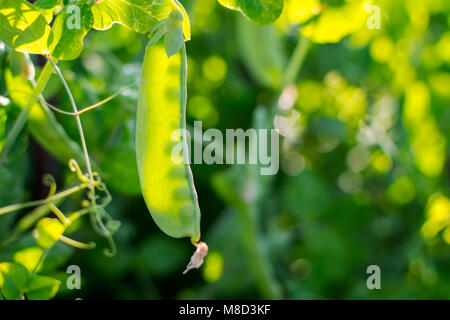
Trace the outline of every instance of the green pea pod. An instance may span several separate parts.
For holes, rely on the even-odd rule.
[[[188,163],[181,161],[177,163],[172,158],[172,147],[177,144],[183,144],[187,151],[187,142],[178,129],[186,129],[185,115],[187,95],[186,89],[187,73],[187,63],[185,43],[180,50],[169,58],[166,53],[163,39],[147,47],[144,60],[137,113],[136,144],[137,165],[142,193],[153,219],[162,231],[175,238],[190,237],[192,242],[198,242],[200,238],[200,211],[194,185],[192,172]]]

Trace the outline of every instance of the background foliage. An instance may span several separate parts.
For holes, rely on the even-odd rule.
[[[107,258],[101,252],[107,244],[99,237],[96,250],[75,250],[59,241],[53,246],[39,271],[41,276],[63,281],[55,298],[177,299],[270,298],[307,299],[406,299],[450,298],[450,164],[449,160],[450,104],[450,3],[444,0],[381,0],[374,3],[381,8],[381,29],[370,29],[365,25],[369,15],[362,7],[364,1],[285,0],[282,16],[272,25],[263,27],[252,24],[241,15],[226,9],[214,0],[183,0],[191,21],[191,41],[187,42],[189,68],[188,81],[188,125],[202,119],[204,128],[248,128],[273,123],[283,134],[279,175],[263,178],[246,166],[192,165],[202,213],[202,239],[210,245],[210,253],[203,268],[182,277],[181,273],[193,249],[188,242],[167,237],[153,223],[140,193],[136,169],[134,145],[135,116],[138,87],[133,87],[104,106],[82,115],[88,148],[114,196],[108,212],[123,225],[115,235],[119,251],[115,257]],[[78,60],[61,62],[60,66],[79,106],[88,106],[135,82],[139,77],[147,37],[116,23],[110,30],[89,32],[84,40],[84,48]],[[47,197],[48,190],[40,180],[46,172],[54,175],[59,186],[68,186],[74,181],[65,161],[53,156],[33,136],[33,125],[28,123],[28,131],[21,134],[0,173],[0,206]],[[24,238],[0,247],[0,261],[15,261],[31,272],[33,263],[42,252],[30,232]],[[0,146],[21,108],[3,97],[9,97],[5,82],[6,67],[11,61],[5,46],[1,46],[0,89]],[[310,39],[303,67],[295,85],[282,87],[287,64],[300,40]],[[69,110],[69,101],[56,75],[52,76],[43,94],[49,102]],[[68,276],[64,270],[71,264],[79,265],[82,272],[82,290],[68,290],[64,284]],[[0,216],[0,241],[8,238],[19,218],[27,211]],[[379,265],[382,273],[382,290],[368,290],[366,268],[373,264]],[[94,237],[88,221],[80,220],[68,232],[88,242]],[[79,142],[78,131],[72,117],[55,114],[70,138]],[[72,198],[61,206],[68,213],[80,199]],[[44,65],[41,56],[31,56],[36,66]],[[55,290],[49,279],[48,290]],[[13,272],[28,272],[19,267]]]

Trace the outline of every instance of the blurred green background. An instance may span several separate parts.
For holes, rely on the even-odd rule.
[[[63,282],[57,299],[166,299],[248,299],[271,298],[302,299],[450,299],[450,89],[450,2],[443,0],[387,0],[374,2],[380,9],[380,29],[370,29],[367,24],[371,15],[362,8],[364,1],[287,0],[281,17],[273,26],[261,27],[252,24],[239,14],[222,7],[214,0],[182,1],[191,18],[192,38],[187,44],[189,69],[188,80],[188,125],[202,119],[204,128],[242,128],[275,126],[281,130],[280,170],[277,176],[259,176],[253,166],[192,165],[202,213],[202,240],[208,243],[211,251],[203,267],[185,276],[181,274],[193,250],[188,240],[167,238],[154,224],[140,194],[136,169],[134,145],[135,116],[138,88],[134,87],[105,105],[82,116],[88,148],[113,194],[108,212],[123,223],[115,237],[119,253],[109,259],[101,253],[108,243],[95,236],[87,219],[71,228],[72,237],[83,241],[96,240],[97,248],[91,251],[75,250],[59,242],[50,252],[41,272],[66,280],[66,267],[75,264],[81,267],[82,290],[68,290]],[[61,62],[60,66],[79,106],[88,106],[137,81],[139,77],[147,38],[118,25],[107,31],[91,31],[86,38],[82,56],[73,62]],[[46,197],[48,190],[40,181],[45,172],[54,175],[60,188],[69,184],[72,176],[66,165],[55,160],[33,139],[23,134],[10,162],[0,178],[0,205]],[[283,87],[281,82],[289,61],[301,39],[306,44],[304,64],[294,85]],[[53,76],[44,93],[48,102],[69,109],[69,101],[57,77]],[[366,267],[374,264],[381,268],[381,290],[368,290]],[[29,235],[1,250],[0,260],[7,259],[35,240]],[[79,140],[74,118],[58,114],[58,118],[74,142]],[[15,220],[26,212],[20,212],[0,219],[0,237],[4,238],[10,231]],[[72,198],[61,206],[67,213],[78,206],[80,198]],[[36,65],[42,65],[40,58],[32,57]],[[6,92],[2,78],[1,92]]]

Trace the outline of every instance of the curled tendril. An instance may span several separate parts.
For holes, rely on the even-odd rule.
[[[115,256],[117,250],[112,235],[117,231],[120,226],[120,222],[112,219],[105,209],[100,206],[95,206],[91,211],[90,217],[93,228],[99,235],[107,239],[111,249],[105,249],[104,254],[109,257]],[[107,220],[105,225],[104,220]]]
[[[46,186],[50,187],[50,189],[47,198],[53,196],[56,192],[57,187],[56,182],[53,176],[49,174],[45,174],[42,179],[43,184]]]
[[[87,196],[91,203],[89,207],[91,224],[95,232],[101,236],[107,239],[111,249],[107,249],[103,252],[106,256],[111,257],[115,255],[117,250],[112,236],[120,228],[120,222],[113,219],[105,209],[106,206],[111,202],[112,198],[107,188],[105,183],[101,182],[100,176],[97,176],[94,189],[90,189],[87,193]],[[95,190],[101,191],[101,196],[95,194]]]
[[[93,249],[96,247],[96,243],[92,241],[86,243],[75,240],[72,239],[65,236],[61,236],[59,240],[63,242],[68,245],[69,245],[75,248],[87,250]]]
[[[87,193],[87,197],[89,201],[90,199],[91,204],[97,200],[98,196],[93,193],[92,191],[88,191]]]
[[[105,183],[101,183],[97,185],[97,189],[100,191],[104,194],[104,196],[100,204],[97,205],[101,206],[103,208],[104,208],[112,201],[112,197],[108,189],[107,188]]]
[[[85,183],[89,183],[90,180],[89,179],[86,175],[83,174],[78,164],[75,159],[70,159],[68,165],[69,165],[69,169],[73,172],[75,172],[79,180]]]
[[[88,200],[84,200],[80,203],[82,207],[89,211],[90,218],[92,227],[96,233],[105,238],[106,238],[111,248],[104,250],[104,254],[110,258],[116,254],[117,250],[112,236],[120,228],[120,222],[112,219],[108,212],[104,208],[111,202],[112,198],[105,184],[97,172],[93,172],[90,176],[83,174],[77,162],[73,158],[69,162],[69,167],[71,171],[76,173],[79,180],[88,184],[88,190],[86,195]],[[101,196],[96,194],[96,190],[100,192]]]
[[[114,241],[112,237],[108,237],[107,239],[110,245],[110,249],[104,249],[103,253],[108,257],[113,257],[117,252],[117,248]]]
[[[95,186],[96,186],[102,182],[102,180],[100,176],[97,172],[93,172],[92,175],[92,179]]]
[[[86,248],[88,249],[92,249],[96,248],[96,243],[93,241],[88,241],[90,242],[86,243]]]

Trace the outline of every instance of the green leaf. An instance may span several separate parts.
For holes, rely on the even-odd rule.
[[[29,275],[27,269],[23,266],[17,263],[8,262],[0,263],[0,287],[2,295],[7,299],[11,300],[20,298],[25,288],[28,281]]]
[[[81,1],[76,4],[72,3],[65,7],[61,13],[56,18],[52,28],[52,32],[54,37],[54,42],[55,46],[51,50],[53,56],[58,59],[63,60],[75,60],[80,54],[83,47],[83,39],[90,30],[93,24],[93,16],[90,10],[90,4],[83,3],[83,1]]]
[[[39,9],[42,14],[46,20],[49,25],[52,20],[53,20],[53,15],[56,8],[61,5],[61,0],[39,0],[34,4],[37,9]]]
[[[39,10],[29,3],[23,0],[0,0],[0,39],[7,45],[18,51],[46,55],[48,54],[48,46],[51,30],[46,20]]]
[[[61,5],[62,0],[38,0],[37,2],[36,0],[35,6],[42,9],[48,9],[46,10],[54,9],[59,6]]]
[[[275,22],[281,14],[283,8],[284,0],[217,0],[221,5],[230,9],[236,10],[240,11],[243,15],[253,22],[260,25],[266,25]]]
[[[38,264],[41,257],[44,252],[45,251],[41,248],[36,246],[31,247],[25,248],[14,253],[13,260],[18,263],[22,265],[31,273]],[[38,268],[37,271],[39,270]]]
[[[50,248],[59,240],[65,229],[59,220],[52,218],[43,218],[38,222],[34,231],[34,236],[39,246],[43,248]]]
[[[144,34],[148,33],[156,23],[169,17],[169,15],[173,7],[178,8],[183,14],[183,31],[185,40],[190,40],[190,25],[188,16],[186,11],[178,1],[174,0],[102,0],[94,5],[91,10],[94,18],[93,28],[99,30],[104,30],[108,29],[115,23],[121,24],[137,32]]]
[[[26,295],[29,300],[48,300],[54,297],[58,291],[61,283],[61,281],[47,276],[35,275],[29,282],[25,291]]]
[[[249,70],[255,81],[259,82],[262,86],[274,89],[279,88],[282,84],[283,75],[287,60],[282,41],[277,33],[276,29],[272,26],[258,26],[237,15],[237,42],[239,52],[246,66]]]

